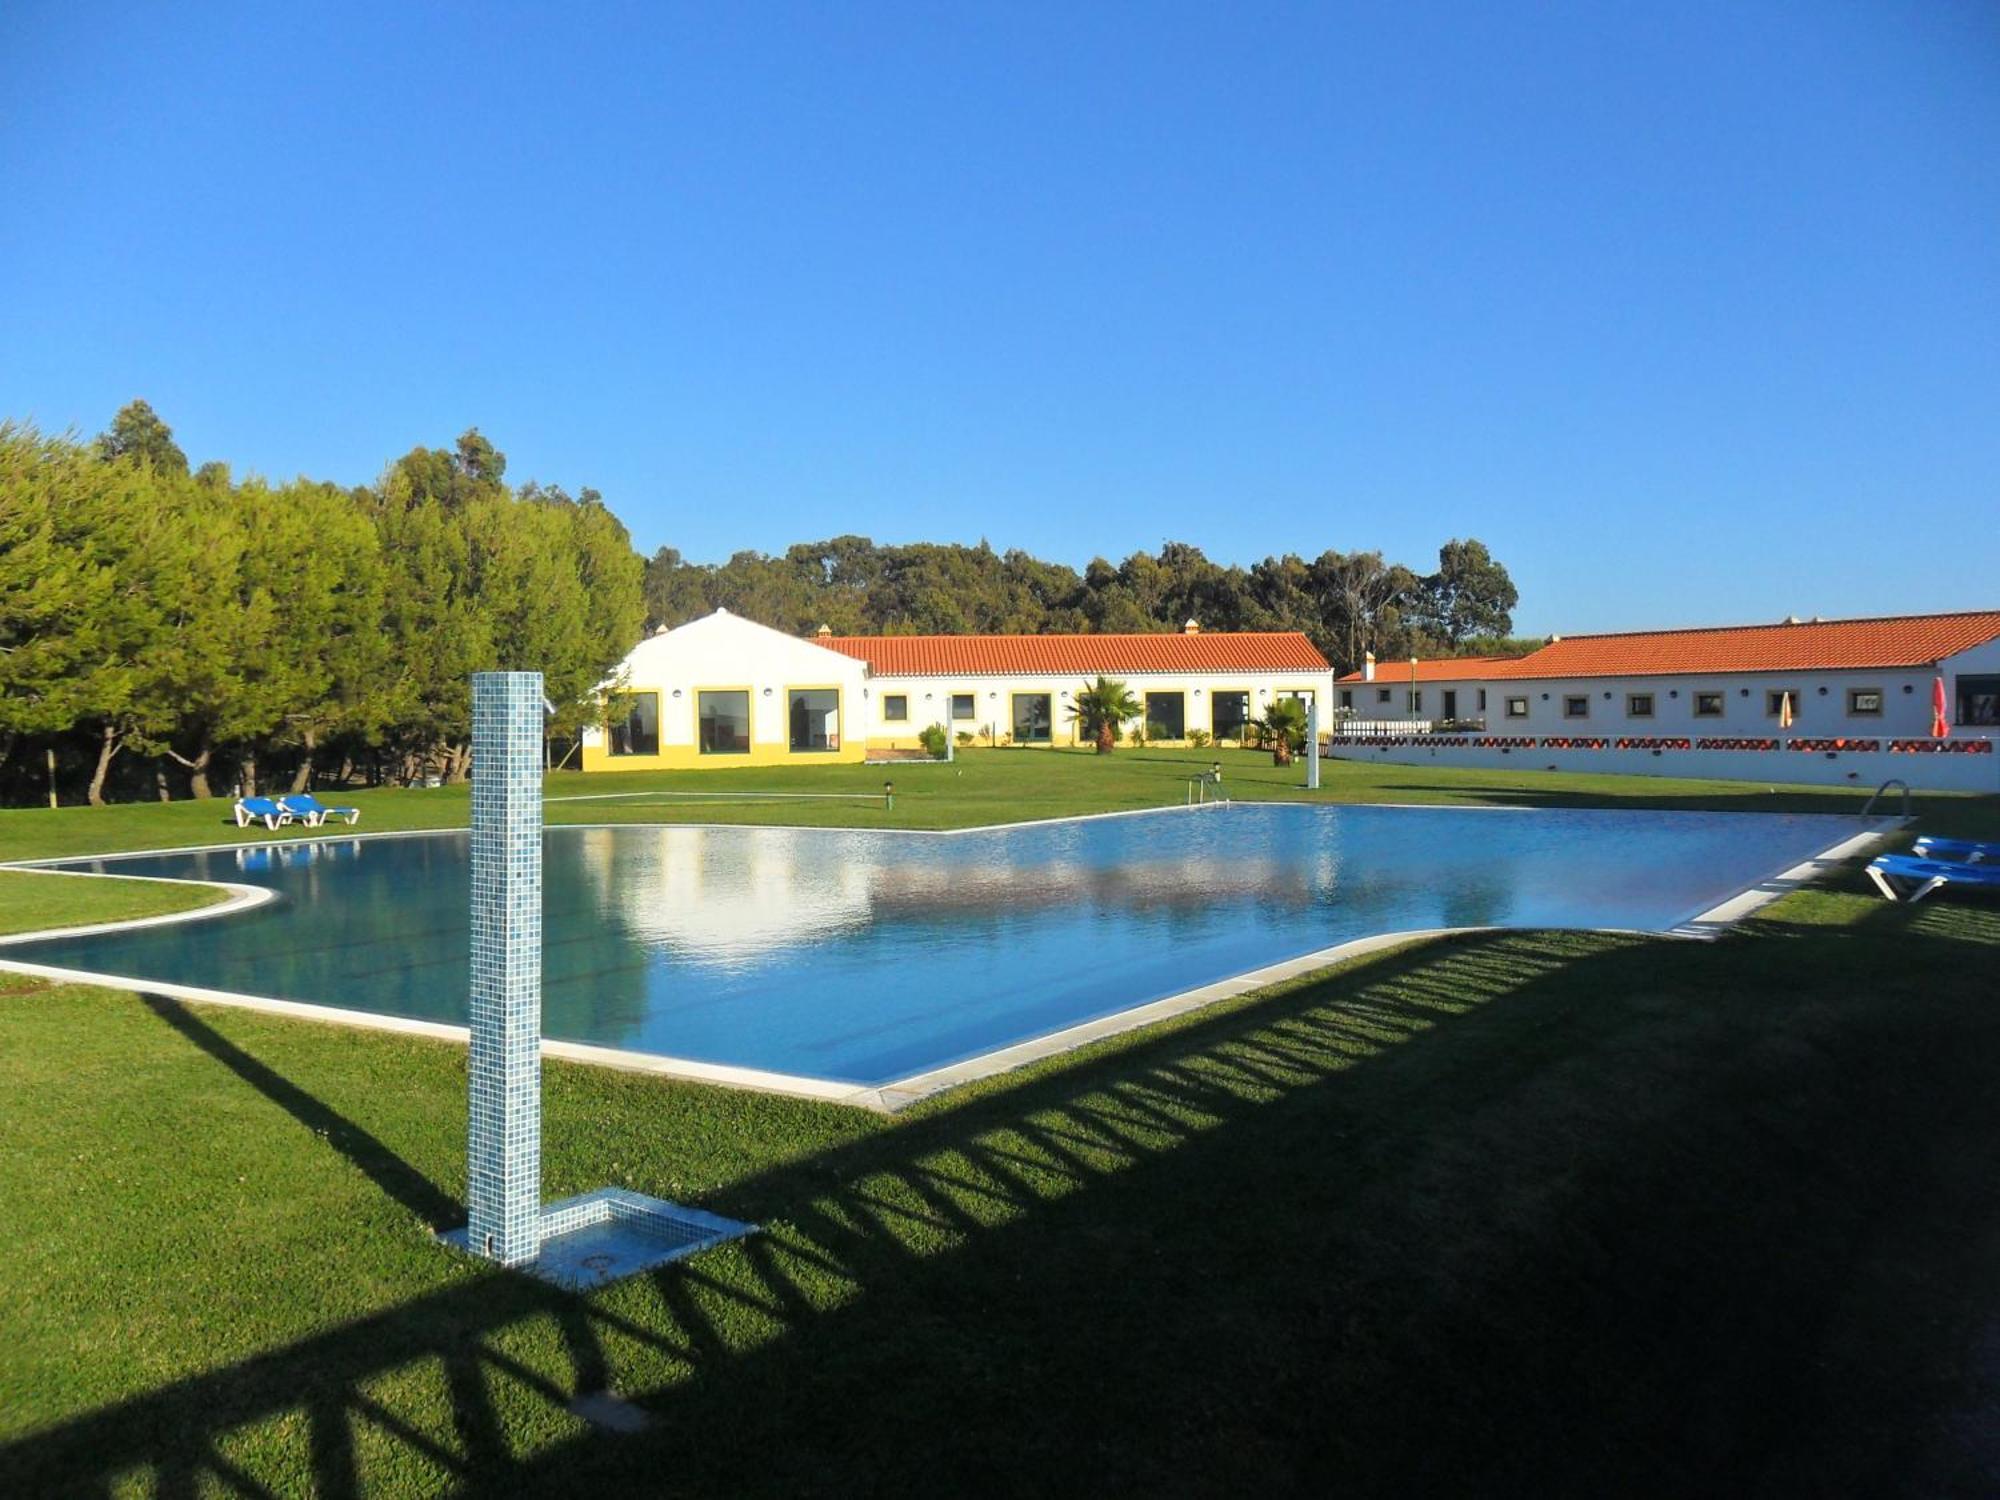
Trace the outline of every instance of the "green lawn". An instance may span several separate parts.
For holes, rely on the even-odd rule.
[[[1996,1466],[1990,1329],[2000,1296],[2000,1006],[1994,1005],[2000,903],[1945,897],[1911,910],[1873,900],[1850,874],[1714,944],[1542,932],[1482,935],[1404,948],[960,1091],[897,1118],[550,1063],[546,1083],[548,1196],[612,1181],[761,1222],[764,1235],[580,1300],[449,1255],[427,1233],[462,1219],[465,1058],[458,1047],[0,976],[0,1210],[14,1247],[0,1302],[0,1492],[410,1494],[449,1488],[694,1494],[924,1492],[1991,1493]],[[898,768],[898,818],[922,827],[1177,799],[1185,759],[1162,752],[1075,758],[994,752],[949,768]],[[1856,795],[1330,765],[1331,794],[1350,798],[1852,808]],[[172,806],[0,817],[0,839],[75,849],[206,841],[218,809]],[[363,827],[461,820],[463,796],[440,791],[370,797]],[[575,1393],[620,1390],[652,1416],[643,1435],[599,1434],[566,1411]],[[2000,802],[1954,798],[1926,809],[1934,830],[2000,836]],[[1238,796],[1291,792],[1244,756],[1226,772]]]
[[[190,910],[214,903],[226,894],[215,888],[130,879],[88,879],[26,871],[0,870],[0,936],[49,928],[118,921]]]

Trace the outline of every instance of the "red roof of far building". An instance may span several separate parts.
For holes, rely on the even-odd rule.
[[[1576,636],[1557,639],[1527,656],[1493,665],[1488,675],[1495,678],[1566,678],[1929,667],[1945,658],[2000,637],[2000,610],[1944,614]]]
[[[1479,656],[1452,658],[1418,658],[1414,677],[1419,684],[1437,681],[1475,680],[1496,675],[1495,667],[1514,662],[1520,658]],[[1407,658],[1378,662],[1374,681],[1385,685],[1408,684],[1412,679],[1411,663]],[[1366,680],[1359,670],[1336,679],[1342,685],[1362,683]]]
[[[821,636],[814,643],[867,662],[875,674],[887,676],[1016,675],[1095,675],[1099,674],[1238,671],[1328,671],[1329,663],[1302,632],[1188,632],[1148,634]]]

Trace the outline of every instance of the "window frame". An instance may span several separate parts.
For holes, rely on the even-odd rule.
[[[947,692],[946,712],[948,725],[964,722],[976,722],[978,713],[976,690],[954,691]],[[965,713],[959,714],[956,701],[961,697],[967,699],[968,707]]]
[[[1249,688],[1214,688],[1209,693],[1210,713],[1210,733],[1213,740],[1233,739],[1240,742],[1247,726],[1256,716],[1254,693]],[[1216,706],[1222,699],[1240,697],[1243,701],[1243,717],[1233,733],[1222,731],[1216,722]]]
[[[1845,691],[1846,715],[1851,718],[1881,718],[1885,715],[1887,694],[1879,687],[1849,687]],[[1875,698],[1876,706],[1872,709],[1863,709],[1856,706],[1857,698],[1871,695]]]
[[[1771,689],[1767,688],[1764,690],[1766,702],[1765,717],[1774,720],[1780,717],[1782,712],[1780,700],[1788,694],[1792,700],[1795,719],[1803,700],[1799,690],[1788,688]]]
[[[844,692],[839,684],[812,684],[787,685],[784,690],[786,703],[785,716],[785,741],[788,754],[822,755],[839,753],[846,718]],[[834,711],[838,727],[832,737],[833,743],[823,746],[801,748],[794,743],[792,720],[794,693],[832,693],[836,700]]]
[[[1627,692],[1625,696],[1625,716],[1629,719],[1653,719],[1657,717],[1657,694],[1649,692]],[[1641,700],[1645,701],[1643,710],[1637,706]]]
[[[1531,715],[1531,704],[1528,696],[1510,696],[1503,699],[1503,717],[1507,719],[1528,719]]]
[[[1691,690],[1691,717],[1698,719],[1726,719],[1727,690]],[[1704,700],[1713,700],[1715,706],[1711,712],[1702,707]]]
[[[1155,721],[1152,714],[1152,700],[1156,698],[1174,698],[1180,701],[1178,733],[1163,735],[1164,739],[1179,741],[1185,740],[1187,732],[1187,704],[1188,694],[1185,689],[1177,690],[1142,690],[1140,695],[1141,701],[1141,721],[1146,727],[1146,732],[1150,735],[1152,726]]]
[[[646,698],[653,699],[653,748],[649,750],[618,749],[618,727],[607,717],[605,732],[607,757],[626,758],[657,756],[661,753],[661,719],[663,692],[657,689],[622,690],[613,697],[631,700]],[[628,723],[633,710],[628,709],[626,716]]]
[[[724,687],[696,687],[691,694],[694,733],[693,742],[698,756],[729,756],[750,754],[754,739],[755,692],[751,686],[728,686]],[[738,693],[745,701],[745,728],[744,741],[741,749],[716,750],[704,745],[701,726],[703,697]]]
[[[1588,720],[1591,716],[1590,694],[1587,692],[1579,694],[1564,694],[1562,701],[1562,717],[1566,720]],[[1576,704],[1581,704],[1581,711],[1575,709]]]
[[[883,695],[881,699],[883,723],[907,723],[909,719],[909,694],[905,693]]]
[[[1054,712],[1056,705],[1056,695],[1051,691],[1030,691],[1010,692],[1009,699],[1010,721],[1010,736],[1015,744],[1053,744]],[[1047,704],[1045,731],[1041,738],[1022,739],[1019,730],[1019,704],[1022,699],[1042,698]]]

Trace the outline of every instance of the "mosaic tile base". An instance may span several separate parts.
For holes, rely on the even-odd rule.
[[[573,1291],[588,1291],[756,1232],[757,1227],[623,1189],[605,1188],[545,1206],[542,1216],[542,1238],[538,1256],[513,1268]],[[484,1257],[481,1250],[469,1242],[469,1227],[443,1233],[438,1238],[455,1248]]]

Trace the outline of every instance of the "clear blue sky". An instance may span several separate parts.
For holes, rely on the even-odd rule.
[[[162,6],[16,0],[0,9],[0,414],[94,434],[133,395],[152,400],[194,460],[359,483],[406,449],[479,425],[510,457],[510,478],[599,487],[646,551],[667,543],[700,560],[852,531],[889,541],[986,539],[1075,563],[1187,539],[1221,560],[1370,547],[1422,567],[1451,535],[1483,537],[1521,585],[1520,628],[1548,632],[2000,604],[2000,8],[1990,3],[1225,5]]]

